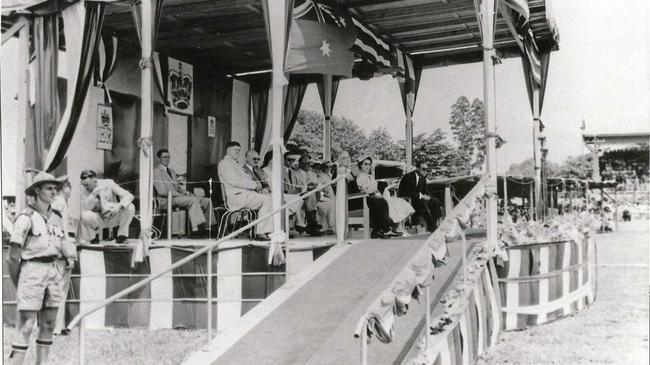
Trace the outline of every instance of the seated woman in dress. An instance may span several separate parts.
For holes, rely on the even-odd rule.
[[[369,195],[367,199],[370,215],[370,223],[373,230],[371,234],[371,238],[384,238],[389,237],[400,236],[404,233],[396,231],[396,226],[403,221],[414,212],[413,208],[403,199],[391,197],[387,187],[385,196],[380,193],[377,186],[377,182],[370,174],[372,163],[372,158],[366,157],[358,161],[358,165],[360,170],[356,180],[360,191]]]

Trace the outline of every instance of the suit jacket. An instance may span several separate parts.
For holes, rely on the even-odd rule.
[[[398,190],[398,197],[409,197],[414,200],[420,198],[420,194],[430,195],[427,184],[426,178],[421,176],[420,175],[419,180],[416,185],[416,177],[417,171],[412,171],[402,176]]]
[[[92,210],[101,213],[105,212],[118,203],[118,197],[119,199],[119,203],[126,208],[130,204],[132,203],[134,196],[126,190],[117,185],[112,179],[98,179],[96,188],[93,190],[98,193],[95,196],[82,187],[81,192],[81,202],[82,210]]]
[[[283,178],[284,192],[290,194],[295,194],[300,195],[302,191],[296,171],[286,167],[287,166],[283,166]]]
[[[257,184],[238,162],[229,156],[227,155],[218,163],[218,177],[225,191],[227,200],[232,201],[235,196],[245,192],[250,192],[256,190]]]
[[[266,174],[262,169],[256,166],[252,167],[252,170],[249,165],[245,164],[243,167],[246,172],[250,175],[253,180],[259,182],[262,186],[262,187],[270,190],[270,186],[269,186]]]
[[[177,176],[176,172],[172,169],[168,167],[166,169],[163,165],[159,165],[154,168],[154,183],[153,181],[154,188],[159,197],[167,197],[170,191],[172,192],[172,196],[178,196],[183,195],[178,189],[177,180]]]

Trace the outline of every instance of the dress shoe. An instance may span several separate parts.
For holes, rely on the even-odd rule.
[[[119,244],[127,244],[128,242],[127,243],[128,238],[125,236],[124,236],[121,235],[116,238],[116,243]]]
[[[306,227],[302,226],[300,226],[296,224],[295,226],[295,230],[298,234],[302,234],[306,232]]]
[[[325,235],[334,235],[336,234],[334,230],[330,229],[329,229],[325,231]]]
[[[392,238],[393,237],[399,237],[403,235],[403,233],[401,232],[391,231],[389,231],[385,233],[385,236],[388,237]]]
[[[96,235],[90,242],[90,244],[97,245],[95,244],[99,244],[100,240],[99,239],[99,235]]]
[[[269,241],[271,240],[269,236],[267,234],[263,233],[259,234],[256,234],[254,238],[254,240],[259,241]]]
[[[315,230],[317,229],[313,229],[308,232],[309,236],[316,237],[321,236],[325,233],[323,231]]]
[[[374,229],[371,233],[371,238],[374,239],[382,239],[386,237],[382,231],[374,231]]]

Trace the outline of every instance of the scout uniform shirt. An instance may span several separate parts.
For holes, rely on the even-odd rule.
[[[33,207],[27,207],[16,219],[10,241],[18,244],[22,246],[21,257],[22,260],[27,260],[45,257],[58,256],[62,251],[62,242],[64,238],[64,225],[61,213],[50,208],[46,214],[44,215]]]

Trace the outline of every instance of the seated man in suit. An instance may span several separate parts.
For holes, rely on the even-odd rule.
[[[159,161],[159,165],[154,168],[154,188],[157,194],[161,209],[167,209],[167,195],[171,193],[173,206],[187,208],[192,231],[197,232],[201,226],[206,226],[205,228],[212,228],[207,226],[210,221],[212,226],[217,224],[211,200],[207,198],[196,197],[179,185],[177,173],[173,169],[169,167],[170,157],[170,152],[166,149],[160,149],[157,154]]]
[[[94,170],[83,170],[80,176],[82,188],[81,191],[81,213],[80,242],[89,242],[93,244],[99,243],[98,230],[102,228],[112,228],[119,225],[118,234],[115,242],[121,244],[127,242],[128,232],[129,226],[135,214],[135,208],[132,203],[134,196],[130,193],[116,184],[112,179],[98,179]]]
[[[246,151],[246,161],[243,169],[249,174],[254,181],[259,182],[262,186],[262,193],[271,193],[271,187],[268,180],[269,176],[265,170],[259,167],[260,159],[259,154],[253,150]],[[287,208],[289,212],[290,218],[293,223],[291,224],[292,228],[296,225],[303,227],[305,226],[303,216],[298,213],[302,210],[303,202],[298,195],[284,193],[284,202],[294,201],[295,203],[291,205]],[[272,157],[268,157],[268,161],[269,163]],[[290,232],[290,237],[294,235],[294,234]],[[267,171],[271,171],[271,169],[267,169]]]
[[[238,159],[241,152],[241,147],[239,142],[231,141],[226,144],[226,156],[218,163],[218,176],[224,188],[228,205],[232,209],[236,210],[245,208],[258,210],[258,216],[262,216],[272,212],[272,200],[271,195],[262,193],[263,187],[261,183],[254,180],[239,163]],[[273,222],[271,217],[257,224],[257,230],[256,239],[268,241],[271,238],[267,235],[273,231]]]
[[[303,195],[316,186],[310,183],[309,178],[305,171],[299,168],[299,163],[301,156],[300,151],[290,151],[285,153],[284,158],[285,167],[283,173],[285,190],[285,194]],[[296,223],[296,232],[301,233],[306,232],[313,236],[318,236],[322,235],[321,226],[316,222],[317,206],[318,201],[315,195],[303,199],[304,216],[302,211],[297,212],[300,221],[306,222],[306,227]]]
[[[426,162],[420,161],[415,162],[416,169],[404,175],[401,180],[398,190],[398,197],[409,197],[418,217],[425,222],[428,231],[433,232],[437,227],[437,221],[442,215],[442,209],[440,201],[430,195],[425,177],[427,168]]]

